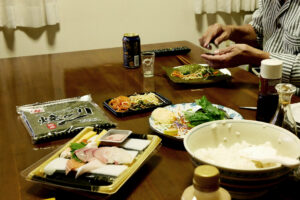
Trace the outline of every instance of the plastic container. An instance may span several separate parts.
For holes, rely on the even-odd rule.
[[[66,176],[64,172],[59,171],[55,171],[53,175],[48,176],[45,171],[45,167],[51,162],[56,159],[73,143],[79,143],[80,141],[87,140],[93,137],[90,133],[95,130],[91,127],[87,127],[83,130],[71,140],[68,142],[61,148],[46,156],[30,166],[27,169],[23,170],[21,174],[26,180],[57,187],[65,189],[70,189],[86,191],[105,194],[112,194],[116,193],[129,178],[152,156],[157,150],[160,146],[161,140],[158,136],[152,135],[148,135],[138,134],[132,133],[128,140],[133,138],[143,140],[149,142],[145,148],[141,151],[137,150],[138,154],[134,159],[132,163],[128,165],[126,169],[117,176],[118,177],[109,175],[103,176],[102,175],[93,177],[89,173],[86,177],[84,174],[76,178],[70,173]],[[100,147],[102,144],[100,142]]]

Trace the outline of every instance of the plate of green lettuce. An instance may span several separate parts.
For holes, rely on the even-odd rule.
[[[223,106],[224,105],[213,104],[207,100],[208,99],[203,95],[201,99],[197,99],[192,103],[186,103],[174,104],[162,107],[174,113],[176,117],[176,119],[170,123],[167,124],[156,121],[151,117],[149,118],[149,122],[151,129],[160,134],[177,139],[182,140],[188,132],[189,130],[198,125],[208,122],[218,120],[229,119],[238,120],[243,119],[242,115],[234,110],[230,108]],[[169,130],[173,130],[173,134],[169,135]]]

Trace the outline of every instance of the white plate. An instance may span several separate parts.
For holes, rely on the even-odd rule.
[[[175,115],[179,114],[183,114],[184,111],[190,110],[194,112],[201,108],[201,106],[200,106],[195,103],[183,103],[181,104],[175,104],[164,107],[165,108],[175,113]],[[182,140],[185,136],[188,133],[182,133],[182,135],[178,136],[174,136],[166,135],[164,134],[164,130],[166,130],[169,128],[166,126],[164,126],[160,124],[155,123],[155,122],[150,115],[149,122],[151,129],[160,134],[162,134],[168,137],[170,137]],[[220,109],[224,110],[231,119],[238,120],[243,119],[242,115],[237,112],[234,110],[224,106],[216,104],[212,104],[216,107]]]
[[[291,108],[293,116],[299,127],[300,121],[300,103],[293,103],[295,104],[291,104]]]

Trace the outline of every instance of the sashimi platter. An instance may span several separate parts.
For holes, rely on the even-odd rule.
[[[131,176],[158,148],[161,140],[158,136],[152,135],[145,135],[132,133],[131,131],[125,130],[112,129],[108,131],[104,130],[98,131],[91,127],[87,127],[60,149],[31,166],[23,172],[27,180],[68,188],[77,189],[106,194],[114,194]]]

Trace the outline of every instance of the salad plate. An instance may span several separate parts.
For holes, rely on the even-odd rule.
[[[187,127],[187,122],[184,116],[184,112],[188,111],[195,112],[200,109],[201,109],[201,106],[196,104],[197,103],[183,103],[179,104],[175,104],[164,107],[166,109],[174,113],[176,117],[176,119],[175,124],[177,120],[182,121],[179,124],[178,135],[166,134],[165,133],[166,130],[169,130],[172,125],[170,124],[157,123],[154,119],[152,115],[150,116],[149,121],[149,122],[151,129],[158,133],[167,137],[170,137],[179,140],[183,140],[183,139],[188,132],[192,127]],[[237,120],[243,119],[242,115],[234,110],[230,108],[221,105],[215,104],[211,104],[214,106],[219,109],[224,111],[226,115],[226,117],[230,119]]]
[[[204,84],[209,84],[227,80],[231,79],[231,72],[227,69],[226,68],[220,69],[217,70],[210,67],[206,64],[188,64],[190,65],[185,65],[173,67],[163,67],[164,70],[171,81],[175,83],[188,84],[195,84],[199,85]]]

